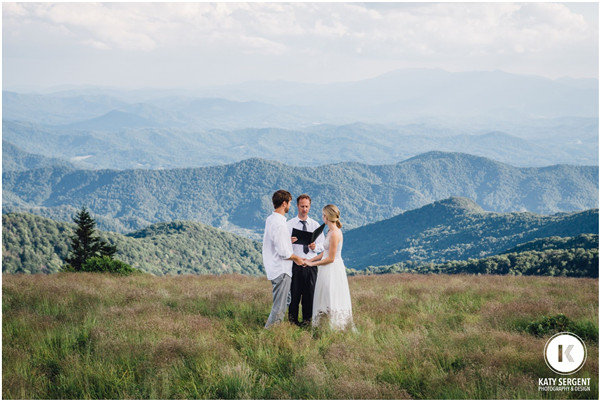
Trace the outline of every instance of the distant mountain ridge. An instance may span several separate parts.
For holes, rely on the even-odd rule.
[[[487,210],[499,212],[528,211],[544,214],[582,210],[596,207],[598,203],[598,167],[557,165],[543,168],[517,168],[488,159],[460,153],[430,152],[395,164],[374,166],[357,163],[343,163],[312,167],[296,167],[260,159],[250,159],[229,165],[189,169],[159,170],[93,171],[56,167],[20,172],[3,173],[3,212],[24,211],[62,219],[66,207],[78,208],[85,205],[103,221],[116,221],[122,232],[140,229],[150,224],[162,221],[181,220],[197,221],[259,238],[265,219],[272,211],[271,195],[276,189],[285,188],[295,196],[308,192],[313,198],[312,215],[318,215],[324,204],[335,203],[340,207],[347,228],[353,228],[395,216],[404,211],[414,209],[435,201],[454,196],[469,197]]]
[[[357,123],[341,125],[318,124],[308,127],[295,125],[294,129],[274,128],[248,128],[228,130],[225,123],[220,129],[185,128],[184,118],[168,111],[166,116],[154,107],[136,105],[127,112],[113,111],[99,117],[63,126],[46,126],[35,123],[3,120],[3,139],[29,153],[71,160],[86,156],[79,164],[91,169],[114,168],[120,169],[141,168],[151,169],[199,167],[231,163],[256,157],[284,162],[293,165],[312,166],[340,162],[354,161],[369,164],[390,164],[430,151],[465,152],[518,166],[545,166],[554,164],[598,165],[598,119],[578,119],[547,121],[537,126],[518,127],[506,126],[506,131],[501,131],[497,125],[491,131],[471,128],[446,128],[428,124],[388,125]],[[294,151],[299,141],[306,143],[306,151],[301,153]],[[338,152],[332,152],[321,144],[336,143]],[[236,118],[225,110],[222,117],[223,121]],[[202,118],[203,112],[197,112],[197,118]]]
[[[125,129],[161,126],[161,124],[150,120],[136,114],[118,110],[112,110],[107,113],[97,117],[83,121],[69,124],[64,127],[68,129],[85,130],[97,131],[116,130],[120,131]]]
[[[499,213],[487,212],[469,198],[449,198],[404,213],[389,219],[347,231],[344,235],[344,259],[347,266],[356,269],[363,269],[369,266],[391,265],[401,262],[429,262],[440,263],[451,260],[466,260],[470,258],[482,258],[500,253],[516,246],[536,239],[556,236],[569,237],[585,234],[598,234],[598,208],[574,213],[545,216],[528,213]]]
[[[429,117],[458,120],[478,119],[509,120],[536,118],[553,118],[569,116],[598,118],[598,81],[566,79],[552,80],[536,76],[519,75],[495,71],[450,72],[439,69],[404,69],[389,72],[373,78],[359,81],[327,84],[307,84],[275,81],[247,83],[199,88],[194,90],[130,91],[107,90],[67,91],[50,94],[21,94],[3,91],[3,113],[5,119],[36,122],[44,124],[65,124],[88,118],[94,118],[113,110],[122,110],[132,103],[145,103],[183,115],[191,103],[182,100],[192,98],[208,100],[218,98],[230,102],[234,107],[228,109],[231,121],[247,113],[254,115],[250,120],[242,118],[243,124],[233,128],[262,127],[266,116],[270,121],[269,127],[292,128],[317,122],[335,124],[345,124],[359,121],[371,123],[403,123]],[[286,123],[285,115],[298,117],[293,126]],[[195,113],[207,108],[192,108]],[[216,129],[221,125],[211,125]],[[259,103],[264,104],[257,109]]]
[[[552,80],[536,76],[519,75],[498,71],[450,72],[439,69],[402,69],[389,72],[373,78],[354,82],[346,82],[324,85],[261,81],[199,89],[198,94],[203,96],[222,97],[239,100],[256,100],[275,104],[282,103],[317,108],[333,121],[320,121],[337,124],[359,121],[373,123],[383,123],[402,120],[403,122],[430,117],[455,120],[482,119],[492,119],[496,121],[535,118],[554,118],[560,116],[598,116],[598,81],[568,79]],[[353,120],[348,120],[349,115],[353,116]]]
[[[2,169],[4,172],[11,171],[22,171],[53,166],[74,167],[72,164],[65,160],[57,158],[50,158],[26,152],[4,140],[2,142]]]
[[[329,84],[309,84],[273,81],[176,90],[123,90],[104,88],[91,88],[50,93],[29,93],[3,92],[3,138],[29,153],[66,159],[89,156],[84,162],[88,168],[148,168],[153,169],[198,167],[236,162],[249,158],[259,157],[296,165],[317,165],[335,162],[357,161],[371,164],[392,163],[429,151],[466,152],[520,166],[540,166],[558,164],[598,164],[598,80],[553,79],[513,74],[498,71],[450,72],[437,69],[407,69],[393,71],[367,80]],[[297,156],[294,151],[299,140],[309,149],[304,157]],[[340,143],[339,153],[327,152],[322,143]]]

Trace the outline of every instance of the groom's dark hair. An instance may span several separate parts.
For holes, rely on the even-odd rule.
[[[274,193],[272,197],[273,205],[275,209],[279,208],[283,203],[284,202],[290,202],[292,199],[292,195],[287,191],[283,190],[279,190]]]

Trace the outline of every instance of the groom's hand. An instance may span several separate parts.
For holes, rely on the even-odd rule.
[[[299,239],[296,237],[291,237],[291,242],[294,243]]]
[[[314,242],[310,244],[309,247],[310,249],[314,251],[316,246],[316,243]]]

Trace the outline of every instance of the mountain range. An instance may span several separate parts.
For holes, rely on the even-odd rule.
[[[522,252],[527,258],[532,251],[543,251],[554,258],[558,252],[560,257],[578,257],[584,265],[594,254],[581,255],[561,252],[570,249],[595,250],[597,260],[598,238],[598,209],[574,213],[545,216],[528,213],[486,213],[476,204],[467,198],[449,198],[399,215],[387,220],[351,230],[344,229],[343,256],[347,267],[354,271],[385,271],[386,267],[381,265],[401,264],[401,271],[430,271],[433,263],[441,263],[449,260],[458,261],[511,252]],[[118,250],[116,257],[143,271],[158,275],[171,274],[206,274],[237,273],[260,275],[264,273],[260,243],[200,223],[175,221],[155,224],[126,235],[99,231],[98,236],[116,246]],[[59,271],[69,250],[69,237],[74,232],[75,224],[59,222],[29,214],[3,214],[2,266],[5,273],[50,273]],[[559,268],[567,274],[577,274],[567,265]],[[528,266],[511,266],[518,271],[528,270]],[[591,274],[588,267],[581,274],[587,277]],[[588,234],[577,238],[569,238],[580,234]]]
[[[469,198],[450,198],[436,202],[415,210],[411,210],[389,219],[360,227],[345,233],[343,252],[346,265],[359,270],[370,266],[389,265],[401,262],[416,262],[441,263],[453,260],[464,260],[472,258],[482,258],[500,253],[521,244],[540,238],[556,236],[571,237],[583,234],[598,234],[598,209],[545,216],[525,212],[521,213],[499,213],[487,212]]]
[[[575,117],[598,117],[598,81],[593,79],[577,80],[553,80],[535,76],[516,75],[499,71],[450,72],[437,69],[405,69],[390,72],[371,79],[354,82],[323,84],[308,84],[276,81],[266,82],[255,82],[180,90],[159,91],[145,90],[127,92],[107,89],[62,91],[48,94],[21,94],[13,92],[3,92],[3,119],[35,122],[46,124],[69,124],[99,117],[114,110],[138,114],[157,124],[184,125],[207,128],[224,128],[269,127],[292,128],[316,123],[345,124],[361,121],[368,123],[412,123],[418,120],[429,119],[459,121],[511,121],[542,118]]]
[[[342,163],[313,167],[297,167],[260,159],[250,159],[229,165],[200,168],[161,170],[78,170],[64,166],[3,173],[3,212],[24,211],[64,220],[80,207],[85,206],[98,217],[99,227],[113,231],[126,232],[140,229],[153,223],[177,220],[197,221],[259,239],[265,217],[272,212],[271,195],[276,189],[285,188],[295,196],[308,192],[313,198],[313,215],[318,215],[321,207],[329,203],[337,204],[342,212],[342,219],[349,229],[388,218],[435,201],[453,196],[463,196],[474,200],[486,210],[498,212],[526,211],[545,214],[576,211],[598,207],[598,166],[557,165],[541,168],[519,168],[480,157],[457,153],[430,152],[392,165],[369,165],[358,163]]]
[[[517,75],[499,71],[450,72],[439,69],[403,69],[389,72],[379,76],[361,81],[323,85],[315,85],[284,82],[250,82],[242,84],[207,88],[197,92],[205,96],[221,96],[239,100],[249,99],[277,104],[282,103],[317,108],[332,119],[338,119],[332,123],[360,121],[384,123],[428,119],[460,121],[499,121],[508,120],[513,121],[530,118],[552,118],[568,116],[598,117],[598,79],[564,79],[552,80],[536,76]],[[342,121],[349,116],[354,116],[351,121]]]
[[[93,213],[103,236],[120,247],[122,259],[143,270],[159,274],[239,272],[260,275],[260,240],[265,218],[272,212],[271,193],[283,187],[295,196],[307,192],[313,197],[312,216],[317,217],[327,202],[340,206],[346,239],[345,258],[352,267],[369,271],[370,266],[417,266],[409,264],[440,263],[451,271],[506,271],[504,252],[537,262],[537,267],[511,270],[549,272],[545,257],[561,263],[579,257],[577,271],[585,276],[598,251],[579,252],[578,234],[598,234],[598,79],[550,79],[491,71],[453,73],[440,70],[407,69],[391,72],[368,80],[323,85],[275,81],[167,90],[125,90],[106,88],[83,88],[35,93],[3,92],[3,271],[46,272],[59,270],[65,252],[73,215],[84,205]],[[464,264],[464,259],[492,256],[496,259]],[[551,243],[571,250],[532,249]]]
[[[122,112],[114,111],[91,121],[60,128],[43,126],[35,123],[3,121],[3,140],[26,153],[62,159],[81,168],[96,169],[125,169],[138,168],[153,169],[199,167],[231,163],[250,158],[262,158],[299,166],[308,166],[353,161],[369,164],[390,164],[430,151],[466,152],[518,166],[545,166],[556,163],[598,165],[598,120],[576,119],[554,122],[564,127],[559,129],[551,124],[528,128],[526,137],[513,135],[499,131],[489,132],[473,130],[437,128],[422,124],[392,126],[358,123],[340,126],[322,125],[300,129],[264,128],[247,128],[230,131],[220,129],[202,130],[165,126],[150,128],[142,126],[146,118]],[[3,159],[11,156],[3,151]]]
[[[8,142],[4,140],[2,142],[2,171],[25,171],[38,168],[57,166],[74,167],[71,163],[59,158],[49,158],[41,155],[33,154],[24,151]]]
[[[319,85],[276,81],[172,90],[124,90],[105,88],[74,89],[42,93],[20,93],[3,91],[3,139],[25,152],[72,162],[82,168],[151,169],[199,167],[237,162],[250,158],[263,158],[288,164],[309,166],[353,161],[371,164],[390,164],[430,151],[466,152],[522,167],[537,167],[556,164],[598,164],[598,80],[550,79],[504,73],[500,71],[453,73],[441,70],[397,70],[363,81]]]

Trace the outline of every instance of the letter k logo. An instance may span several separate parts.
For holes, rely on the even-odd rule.
[[[574,346],[575,345],[572,344],[568,345],[566,351],[564,351],[564,354],[569,362],[574,362],[574,360],[570,354],[574,347]],[[563,362],[563,345],[559,343],[558,348],[559,348],[558,355],[558,360],[559,362]]]
[[[558,374],[565,375],[570,375],[580,370],[584,365],[587,358],[587,350],[582,340],[575,334],[567,332],[562,332],[554,335],[549,339],[544,348],[544,358],[546,363],[551,370]]]

